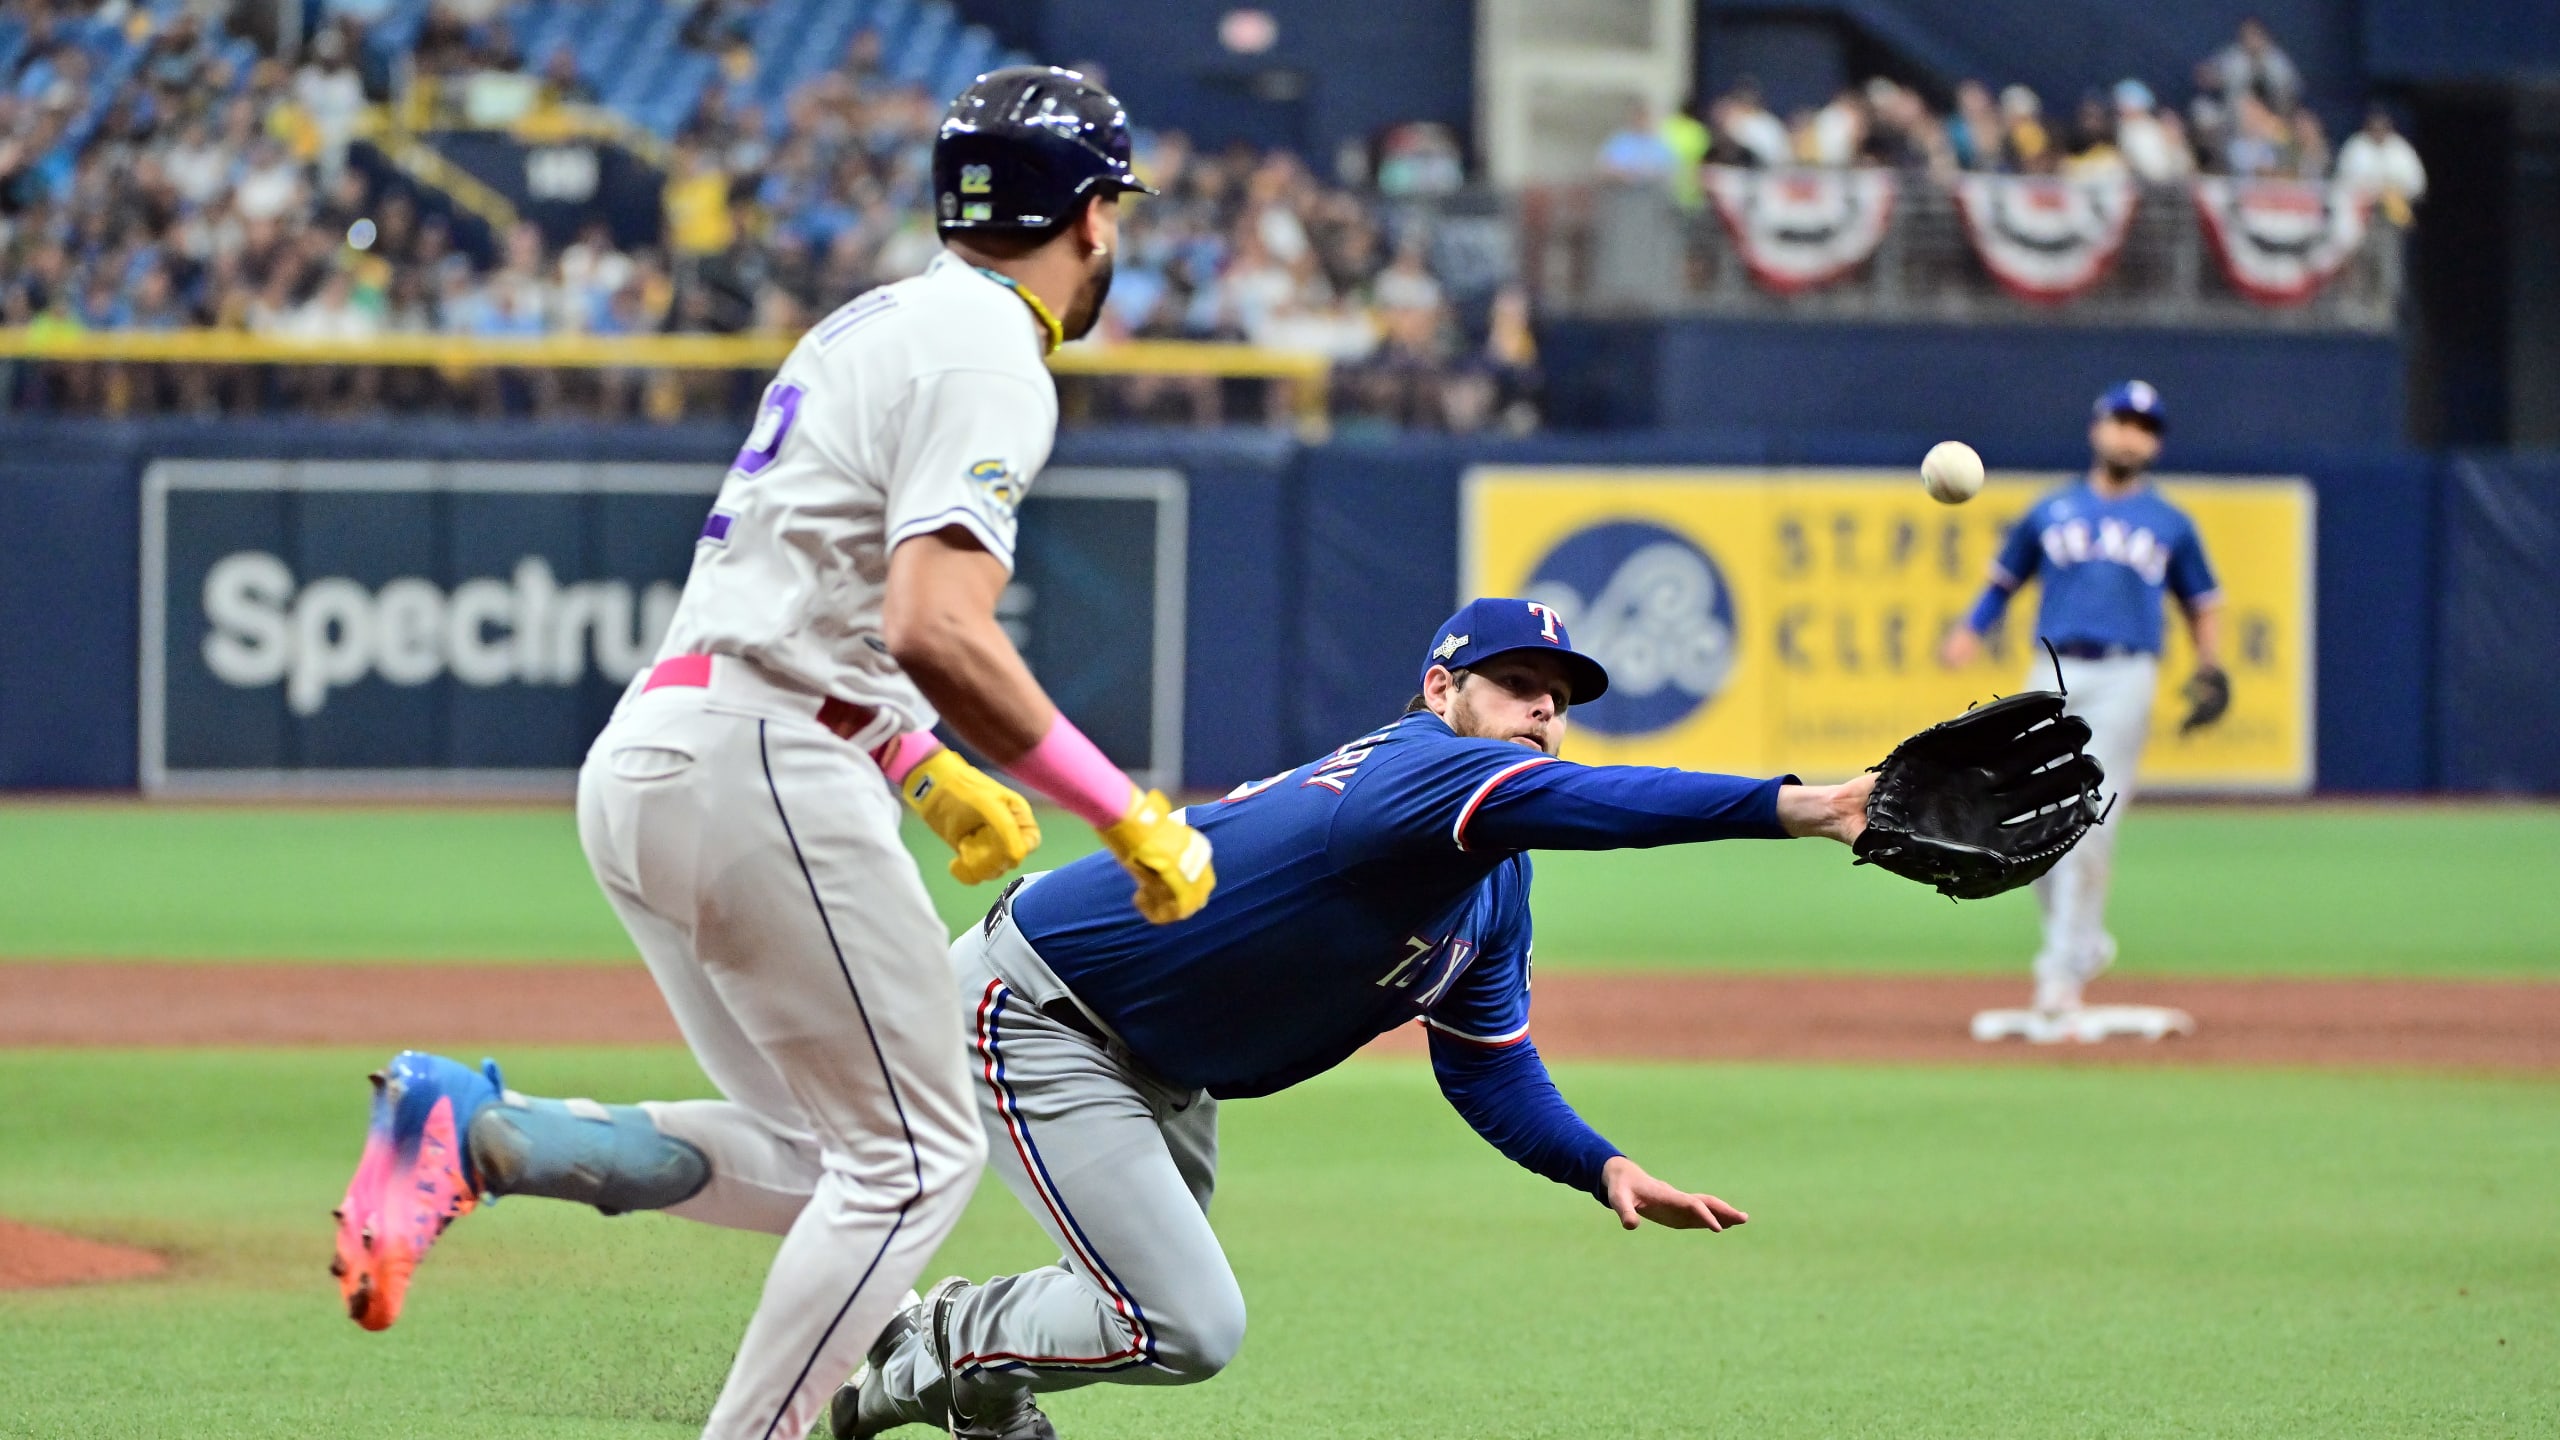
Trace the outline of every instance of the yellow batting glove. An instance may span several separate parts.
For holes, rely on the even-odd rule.
[[[937,751],[911,769],[899,789],[904,800],[956,853],[948,870],[962,884],[975,885],[999,876],[1021,863],[1042,841],[1038,825],[1025,799],[976,768],[957,752],[946,748]]]
[[[1215,885],[1211,842],[1203,833],[1173,818],[1167,800],[1159,790],[1136,795],[1123,819],[1097,832],[1106,846],[1137,881],[1135,904],[1144,917],[1156,924],[1170,924],[1190,917],[1204,905]]]

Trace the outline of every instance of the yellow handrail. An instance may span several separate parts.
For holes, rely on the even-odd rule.
[[[756,370],[777,367],[789,353],[795,337],[758,335],[553,336],[519,339],[394,332],[362,340],[317,339],[230,331],[78,331],[0,327],[0,358],[70,362],[282,365],[488,367],[583,369]],[[1323,355],[1200,341],[1137,341],[1114,345],[1071,345],[1051,355],[1049,364],[1059,374],[1260,378],[1293,382],[1300,426],[1320,434],[1326,417],[1330,363]]]

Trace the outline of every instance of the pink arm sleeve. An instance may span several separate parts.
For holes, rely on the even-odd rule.
[[[918,764],[946,747],[928,731],[909,731],[878,747],[873,753],[874,758],[893,786],[902,786],[906,778]]]
[[[1098,828],[1116,824],[1125,816],[1136,791],[1131,781],[1060,712],[1045,736],[1028,752],[1005,767],[1014,776]]]

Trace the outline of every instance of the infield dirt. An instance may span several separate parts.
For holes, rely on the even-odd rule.
[[[2022,1004],[2024,981],[1987,977],[1570,975],[1544,976],[1536,985],[1535,1036],[1543,1054],[1568,1059],[2265,1065],[2545,1072],[2560,1070],[2560,984],[2397,980],[2131,979],[2103,981],[2091,998],[2105,1002],[2176,1005],[2197,1017],[2197,1035],[2155,1043],[2041,1046],[1975,1043],[1966,1028],[1974,1010]],[[646,972],[630,967],[210,965],[171,963],[25,963],[0,966],[0,1046],[147,1046],[641,1044],[677,1041],[676,1029]],[[1380,1052],[1419,1052],[1421,1035],[1408,1027],[1375,1043]]]

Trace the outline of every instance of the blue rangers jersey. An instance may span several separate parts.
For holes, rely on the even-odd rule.
[[[2163,642],[2163,589],[2190,606],[2212,603],[2219,589],[2193,521],[2148,484],[2119,499],[2102,498],[2086,479],[2042,498],[2014,527],[1995,561],[1992,578],[1969,623],[1980,633],[1995,626],[2010,597],[2028,579],[2041,577],[2043,593],[2036,635],[2053,643],[2157,654]]]
[[[1616,1152],[1563,1107],[1528,1041],[1530,848],[1633,848],[1732,838],[1783,838],[1775,804],[1782,779],[1756,780],[1656,768],[1579,766],[1509,742],[1458,738],[1439,717],[1419,711],[1311,763],[1187,812],[1215,844],[1221,882],[1205,908],[1186,922],[1155,927],[1131,909],[1127,874],[1106,854],[1083,858],[1025,887],[1014,900],[1014,923],[1062,982],[1164,1080],[1228,1099],[1268,1094],[1330,1069],[1376,1036],[1419,1018],[1427,1025],[1443,1090],[1482,1134],[1530,1169],[1599,1194],[1599,1168]]]

